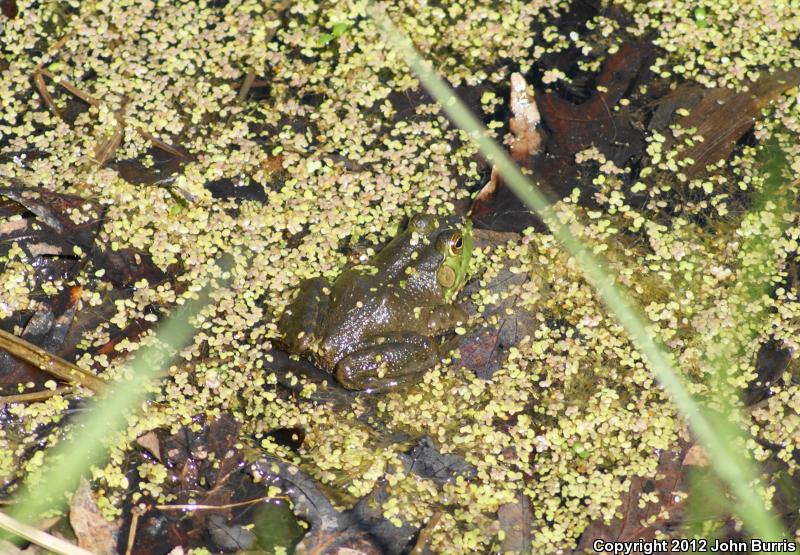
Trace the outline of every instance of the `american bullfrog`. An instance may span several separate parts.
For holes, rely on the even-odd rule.
[[[466,320],[466,312],[452,304],[455,296],[464,283],[473,246],[471,223],[455,216],[443,217],[421,214],[413,217],[407,227],[367,263],[349,267],[332,283],[322,278],[308,279],[301,283],[295,298],[286,308],[278,323],[283,345],[291,353],[307,357],[332,374],[345,388],[357,390],[382,390],[407,382],[429,369],[439,360],[439,337]]]

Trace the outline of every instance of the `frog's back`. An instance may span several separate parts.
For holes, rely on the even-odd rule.
[[[321,347],[325,355],[328,366],[334,366],[337,361],[356,349],[359,344],[367,338],[389,336],[399,330],[424,332],[426,323],[420,323],[419,314],[415,314],[414,307],[436,303],[434,298],[420,297],[419,293],[401,288],[397,281],[392,279],[387,280],[385,274],[381,277],[364,275],[357,270],[349,269],[333,284],[331,295],[331,308],[326,317],[321,336]]]

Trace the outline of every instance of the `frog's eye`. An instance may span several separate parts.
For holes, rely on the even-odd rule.
[[[448,244],[449,251],[451,255],[455,256],[461,254],[463,247],[463,242],[462,235],[456,231],[450,238]]]

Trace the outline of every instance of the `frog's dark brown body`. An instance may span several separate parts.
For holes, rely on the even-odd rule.
[[[310,357],[321,367],[333,373],[341,384],[350,389],[374,389],[390,387],[417,375],[433,366],[438,359],[437,337],[466,317],[462,310],[448,303],[463,282],[472,246],[469,226],[462,233],[458,218],[436,218],[432,216],[416,216],[406,231],[399,235],[367,264],[347,268],[332,284],[321,278],[307,280],[300,285],[298,295],[286,309],[278,324],[285,345],[290,352]]]

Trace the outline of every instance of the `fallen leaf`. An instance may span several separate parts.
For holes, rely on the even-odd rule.
[[[706,467],[710,466],[710,460],[706,450],[701,444],[694,444],[687,452],[684,458],[683,464],[686,466],[693,466]]]
[[[65,289],[39,305],[36,311],[27,321],[20,338],[50,353],[61,354],[64,350],[64,341],[80,304],[82,287],[76,286]],[[52,375],[41,370],[36,366],[2,350],[0,354],[0,395],[7,395],[18,393],[18,384],[31,382],[35,384],[32,392],[40,388],[46,381],[54,379]]]
[[[622,497],[622,504],[618,510],[618,517],[606,524],[602,518],[593,522],[584,530],[574,553],[584,553],[590,551],[595,540],[620,541],[651,540],[655,538],[657,532],[669,533],[678,527],[685,504],[685,496],[678,493],[684,491],[686,469],[684,465],[685,456],[689,446],[687,442],[680,441],[674,448],[662,451],[660,455],[656,476],[652,477],[636,476],[630,477],[630,488]],[[658,502],[647,502],[640,508],[641,495],[657,491]]]
[[[137,438],[136,443],[151,454],[155,459],[161,462],[160,441],[156,432],[150,431]]]
[[[79,546],[97,555],[114,555],[116,551],[117,541],[120,525],[118,521],[110,522],[101,514],[95,500],[89,482],[82,477],[78,488],[72,497],[69,516],[70,524],[77,537]]]
[[[700,176],[708,165],[728,158],[742,137],[753,128],[756,119],[767,105],[791,88],[800,84],[800,69],[764,74],[756,83],[750,83],[746,92],[725,88],[706,88],[693,83],[682,84],[678,89],[659,100],[653,119],[662,127],[679,108],[688,109],[688,114],[674,118],[674,122],[684,128],[696,128],[694,135],[703,136],[703,141],[696,141],[682,152],[683,159],[692,159],[692,163],[681,170],[690,179]],[[670,149],[684,138],[667,133],[666,149]],[[657,127],[651,123],[650,129]]]
[[[99,278],[105,280],[119,287],[129,287],[144,279],[153,287],[166,281],[181,271],[179,266],[174,267],[175,273],[171,275],[161,270],[153,261],[149,253],[143,252],[130,248],[116,250],[102,250],[95,253],[91,256],[92,263],[97,270],[104,270],[103,275]],[[168,271],[174,269],[170,267]]]
[[[534,519],[533,508],[530,497],[519,491],[514,502],[502,505],[498,510],[497,517],[504,534],[501,547],[502,552],[526,553],[530,551],[533,532],[531,525]]]
[[[509,121],[509,127],[511,132],[510,143],[510,156],[523,167],[530,167],[535,157],[540,155],[544,150],[546,138],[541,126],[541,119],[533,91],[527,84],[523,76],[518,73],[512,73],[510,80],[511,84],[509,103],[512,115]],[[506,195],[501,194],[505,187],[496,165],[492,169],[490,179],[476,196],[470,211],[474,220],[480,222],[484,219],[497,213],[506,213],[507,209],[503,207],[503,200]],[[514,195],[513,200],[519,202]]]
[[[620,101],[645,70],[653,48],[649,44],[629,42],[622,44],[616,53],[608,56],[600,72],[593,80],[591,92],[586,100],[576,104],[560,96],[555,92],[537,92],[536,96],[528,95],[530,108],[518,103],[516,110],[521,114],[528,113],[527,119],[515,113],[509,124],[512,131],[511,144],[512,155],[524,169],[529,170],[532,179],[543,193],[552,200],[559,200],[577,188],[584,192],[589,190],[588,180],[581,178],[581,167],[575,163],[575,154],[590,147],[596,148],[619,167],[626,167],[643,154],[645,145],[643,132],[632,123],[631,108],[618,105]],[[481,198],[474,208],[473,221],[477,226],[500,231],[521,231],[528,227],[543,229],[543,224],[493,172],[492,178],[480,194]],[[550,133],[547,137],[536,123],[536,113]],[[580,196],[580,202],[591,202],[591,194]],[[512,83],[512,97],[517,89]]]
[[[519,294],[516,290],[529,279],[528,273],[511,271],[513,263],[509,262],[489,283],[482,284],[477,279],[466,286],[462,295],[467,298],[478,288],[495,293],[496,301],[484,307],[480,318],[486,320],[497,319],[496,323],[479,324],[464,335],[457,335],[445,343],[442,351],[447,352],[457,348],[460,354],[459,363],[474,372],[482,379],[490,379],[496,370],[500,368],[510,348],[518,344],[535,326],[534,313],[518,305]],[[490,248],[520,239],[520,234],[477,229],[474,233],[476,248]],[[467,302],[466,308],[469,315],[477,314],[476,307]]]
[[[18,186],[14,187],[0,188],[0,195],[12,199],[34,214],[62,238],[67,239],[71,245],[76,245],[86,252],[90,251],[94,243],[94,238],[101,222],[104,212],[104,208],[93,201],[76,196],[57,193],[34,187]],[[77,212],[88,218],[81,223],[75,223],[72,215]]]

